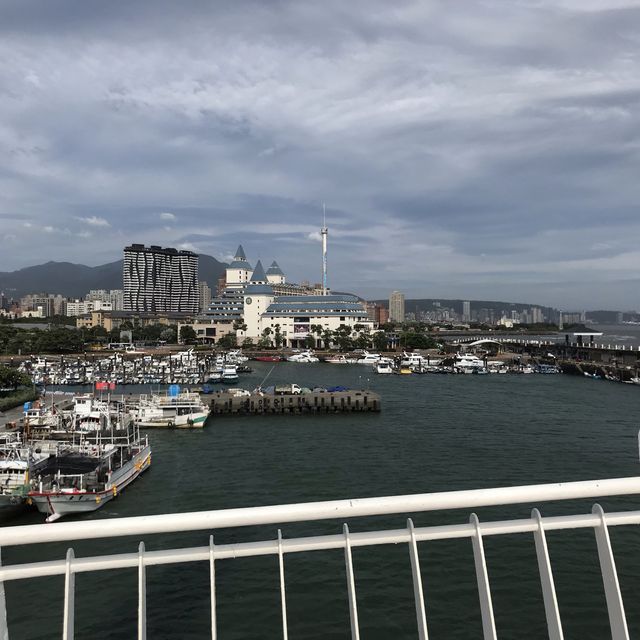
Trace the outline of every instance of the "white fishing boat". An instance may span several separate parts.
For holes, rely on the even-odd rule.
[[[42,513],[47,515],[46,522],[53,522],[67,515],[91,512],[100,508],[115,497],[151,465],[151,450],[147,437],[141,438],[137,428],[129,428],[126,437],[113,437],[110,442],[86,440],[55,456],[50,457],[32,480],[28,498]]]
[[[7,518],[26,506],[26,499],[28,494],[30,474],[42,467],[48,458],[49,453],[40,449],[36,452],[35,448],[25,445],[17,434],[4,434],[0,441],[0,520]]]
[[[186,428],[203,427],[209,412],[207,406],[203,403],[199,394],[191,392],[180,392],[174,395],[141,395],[136,405],[129,407],[135,423],[142,428]]]

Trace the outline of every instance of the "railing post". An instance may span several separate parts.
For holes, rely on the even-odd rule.
[[[497,640],[494,616],[489,581],[484,552],[482,536],[477,515],[473,512],[470,517],[470,523],[475,527],[475,533],[472,539],[473,550],[481,611],[483,628],[483,635],[485,640]]]
[[[351,632],[352,640],[359,640],[359,628],[356,596],[351,547],[350,542],[348,525],[345,523],[343,527],[343,531],[345,538],[345,558],[350,614]]]
[[[7,619],[6,610],[5,589],[3,580],[0,580],[0,640],[9,640],[9,636]],[[1,553],[0,555],[0,568],[1,566]]]
[[[279,567],[280,583],[281,603],[282,615],[283,637],[284,640],[288,640],[288,631],[287,619],[286,598],[285,586],[284,567],[284,559],[282,547],[282,533],[280,529],[278,529],[278,551]]]
[[[146,571],[144,561],[145,546],[143,542],[140,542],[138,556],[138,580],[139,586],[138,609],[138,640],[146,640]]]
[[[563,632],[559,612],[554,582],[546,540],[546,537],[540,513],[538,509],[533,509],[531,514],[533,519],[537,521],[537,528],[534,532],[534,539],[540,575],[547,624],[549,636],[549,640],[563,640]]]
[[[66,557],[65,582],[64,602],[63,623],[63,640],[73,640],[74,636],[74,623],[75,575],[73,571],[72,562],[74,558],[73,548],[69,548]]]
[[[414,592],[415,605],[419,640],[428,640],[428,634],[425,607],[420,565],[414,526],[412,519],[408,519],[407,524],[410,534],[409,550],[411,562]]]
[[[213,535],[210,535],[209,540],[209,558],[210,580],[210,596],[211,618],[211,634],[212,640],[216,640],[217,636],[216,605],[215,574],[215,548]]]
[[[617,572],[604,512],[600,504],[595,504],[591,512],[599,517],[600,523],[595,528],[597,546],[609,617],[612,636],[612,640],[629,640],[626,618],[618,579]]]

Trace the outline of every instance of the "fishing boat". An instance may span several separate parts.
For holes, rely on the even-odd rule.
[[[35,472],[45,464],[49,454],[40,447],[37,452],[34,448],[27,445],[15,434],[3,434],[0,444],[0,522],[26,507],[26,501],[29,489],[29,474]]]
[[[147,437],[141,438],[137,427],[131,427],[125,436],[112,436],[108,442],[106,438],[84,439],[79,443],[68,448],[58,455],[51,456],[32,479],[28,498],[40,512],[47,515],[46,522],[53,522],[67,515],[92,512],[100,508],[113,499],[151,465],[151,449]]]
[[[208,409],[201,399],[198,393],[177,391],[179,392],[166,395],[142,395],[136,404],[130,407],[134,422],[141,428],[199,428],[203,427],[209,413]]]

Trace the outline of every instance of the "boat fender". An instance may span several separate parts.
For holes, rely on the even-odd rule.
[[[114,497],[118,496],[117,495],[117,487],[115,486],[113,486],[112,491]]]
[[[261,407],[262,407],[263,401],[261,397],[258,401],[258,406]]]
[[[278,399],[274,399],[274,407],[277,407],[279,405],[279,401]]]
[[[188,426],[191,427],[195,424],[194,423],[193,419],[189,418],[187,421]]]
[[[169,421],[168,423],[168,427],[171,428],[175,427],[175,425],[174,421]]]

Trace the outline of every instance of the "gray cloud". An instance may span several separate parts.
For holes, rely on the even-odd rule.
[[[374,298],[400,287],[409,295],[524,300],[564,307],[637,307],[637,284],[630,277],[638,265],[637,231],[640,78],[637,74],[640,6],[637,0],[481,0],[468,3],[354,1],[213,3],[208,0],[90,3],[79,0],[6,0],[0,8],[0,237],[4,237],[2,271],[55,258],[95,264],[116,259],[128,241],[186,246],[227,258],[241,241],[252,259],[276,259],[293,279],[319,280],[318,230],[323,200],[328,203],[331,285]]]

